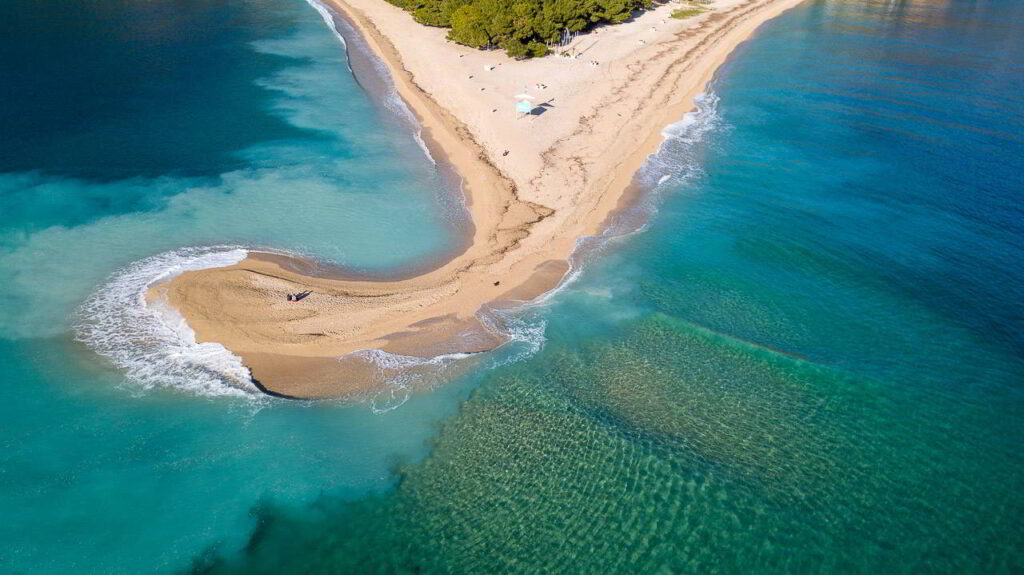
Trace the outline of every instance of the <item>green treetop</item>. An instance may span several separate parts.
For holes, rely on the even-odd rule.
[[[629,19],[634,11],[650,7],[652,0],[388,0],[411,13],[416,21],[425,25],[450,28],[448,38],[460,44],[478,48],[502,47],[511,57],[520,58],[546,55],[549,51],[548,45],[560,41],[563,31],[578,32],[598,23],[618,23]]]

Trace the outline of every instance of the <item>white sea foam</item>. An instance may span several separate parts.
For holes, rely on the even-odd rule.
[[[422,137],[422,130],[416,130],[414,133],[414,138],[415,140],[430,162],[436,165],[436,161],[432,155],[426,143]],[[404,106],[404,102],[402,105]]]
[[[338,29],[334,17],[333,12],[323,4],[315,0],[306,0],[306,2],[318,12],[325,23],[332,31],[334,35],[339,41],[346,53],[348,49],[348,43]],[[351,66],[346,57],[346,63],[351,73],[352,71]]]
[[[546,322],[539,314],[526,314],[522,308],[508,309],[486,308],[476,315],[485,329],[505,341],[500,347],[510,352],[506,353],[447,353],[425,358],[392,353],[377,349],[362,350],[342,357],[342,361],[355,359],[368,363],[376,369],[376,379],[385,383],[384,388],[368,398],[371,408],[378,413],[393,410],[405,403],[417,389],[422,390],[446,381],[456,366],[465,361],[484,361],[484,368],[492,368],[526,358],[536,353],[543,347]],[[473,337],[472,333],[463,335],[467,337]]]
[[[385,107],[404,121],[411,130],[414,139],[430,162],[436,165],[436,161],[422,137],[422,128],[413,113],[399,95],[395,87],[389,71],[386,66],[365,44],[348,22],[343,20],[342,24],[366,54],[380,80],[387,88],[387,94],[383,101]],[[339,27],[339,22],[335,19],[333,10],[316,0],[306,0],[321,16],[323,20],[341,42],[346,54],[346,63],[350,72],[354,74],[349,55],[349,44]]]
[[[697,154],[699,148],[698,144],[704,141],[707,134],[721,125],[718,111],[719,100],[715,92],[706,92],[695,97],[696,110],[686,113],[680,121],[666,126],[662,131],[663,140],[657,151],[648,157],[648,162],[638,175],[642,181],[652,182],[657,178],[656,188],[671,180],[679,184],[702,173],[700,159]]]
[[[384,63],[371,52],[370,57],[376,72],[383,80],[387,87],[387,96],[384,100],[385,107],[404,121],[406,125],[411,131],[414,139],[429,161],[433,164],[437,164],[426,143],[422,136],[422,127],[415,115],[398,93],[389,71]],[[363,48],[369,52],[368,47]]]
[[[547,322],[540,313],[528,313],[527,309],[513,309],[497,313],[503,318],[501,333],[508,340],[506,345],[516,346],[514,352],[498,360],[497,365],[519,361],[538,353],[543,347],[546,342],[545,334]],[[542,306],[544,302],[538,302],[532,305],[532,309]]]
[[[218,343],[197,343],[193,332],[179,313],[164,302],[147,303],[145,296],[147,289],[153,284],[170,279],[186,271],[227,266],[243,260],[248,251],[235,247],[211,247],[207,248],[186,248],[153,256],[135,263],[113,274],[105,284],[91,295],[78,311],[76,328],[77,338],[124,370],[130,380],[145,388],[168,387],[183,389],[202,395],[251,395],[258,391],[251,383],[248,371],[242,364],[240,359]]]
[[[442,380],[457,361],[473,357],[475,354],[461,353],[442,354],[434,357],[424,358],[387,352],[379,349],[356,351],[341,358],[342,361],[350,359],[361,360],[375,367],[378,379],[386,383],[385,387],[371,397],[369,402],[373,411],[380,413],[395,409],[407,401],[415,389],[428,387]]]

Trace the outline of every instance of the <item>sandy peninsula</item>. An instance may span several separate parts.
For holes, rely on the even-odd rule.
[[[184,273],[169,282],[150,287],[148,298],[166,298],[185,318],[201,341],[217,341],[240,357],[262,389],[292,398],[335,397],[359,393],[381,384],[372,365],[355,352],[372,349],[419,357],[494,349],[503,340],[480,324],[477,313],[486,306],[531,299],[558,286],[579,237],[597,233],[621,202],[635,172],[660,145],[662,127],[681,119],[727,56],[761,24],[802,0],[715,0],[707,13],[684,21],[669,18],[674,5],[663,5],[623,24],[602,27],[580,36],[562,50],[570,54],[517,62],[497,52],[470,49],[446,41],[444,30],[419,25],[406,13],[382,0],[325,0],[361,33],[372,50],[387,66],[397,90],[420,121],[427,144],[462,176],[465,199],[474,226],[466,250],[434,269],[413,277],[381,281],[310,271],[308,263],[283,256],[253,253],[237,265]],[[526,90],[545,113],[521,117],[514,113],[512,96]],[[298,303],[286,301],[286,294],[311,289],[314,295]]]

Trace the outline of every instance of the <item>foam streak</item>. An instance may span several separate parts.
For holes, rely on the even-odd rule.
[[[197,343],[193,332],[182,317],[170,306],[161,302],[147,303],[145,295],[150,285],[170,279],[186,271],[227,266],[243,260],[247,255],[247,250],[231,247],[211,247],[207,248],[186,248],[157,255],[137,262],[113,274],[107,283],[92,294],[79,310],[76,327],[77,338],[124,370],[130,380],[145,388],[166,387],[184,389],[206,396],[248,396],[257,392],[250,380],[248,371],[239,358],[218,343]]]

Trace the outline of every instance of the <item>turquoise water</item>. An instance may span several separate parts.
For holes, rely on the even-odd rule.
[[[265,501],[311,502],[324,491],[354,496],[393,485],[393,465],[421,455],[435,420],[453,412],[455,386],[418,399],[422,408],[378,414],[368,407],[263,403],[217,380],[203,365],[189,372],[183,365],[196,351],[175,345],[140,351],[129,333],[103,341],[107,350],[125,350],[120,369],[75,340],[76,309],[114,273],[140,259],[156,257],[166,268],[184,263],[188,246],[222,245],[273,246],[376,272],[417,265],[458,245],[462,210],[386,92],[371,100],[350,74],[341,42],[314,9],[300,1],[146,3],[112,0],[48,8],[33,1],[0,3],[0,72],[4,94],[0,115],[0,357],[6,399],[0,403],[0,572],[175,572],[213,546],[239,547],[256,524],[251,510]],[[114,283],[103,293],[108,310],[125,315],[138,305]]]
[[[768,24],[723,67],[698,113],[667,129],[665,146],[640,176],[659,192],[636,210],[650,222],[638,233],[593,244],[576,263],[583,272],[553,298],[517,317],[523,334],[544,335],[543,349],[530,354],[529,336],[457,380],[427,392],[351,406],[252,399],[244,394],[216,395],[208,373],[168,380],[118,369],[73,338],[74,311],[113,272],[140,259],[195,245],[268,245],[380,270],[413,264],[450,246],[457,214],[438,174],[394,111],[373,104],[347,73],[339,42],[311,8],[299,2],[145,4],[102,2],[122,23],[180,17],[179,34],[147,28],[116,40],[141,60],[112,63],[74,47],[118,19],[89,12],[53,35],[70,43],[65,57],[117,74],[164,69],[206,66],[209,74],[183,76],[177,90],[227,91],[165,141],[216,132],[194,167],[154,141],[137,143],[121,177],[101,155],[39,151],[65,135],[66,121],[54,123],[33,148],[12,136],[25,118],[73,104],[30,97],[37,74],[26,66],[22,111],[4,117],[0,272],[7,288],[0,312],[0,354],[6,367],[0,469],[0,568],[15,572],[788,572],[1013,573],[1023,571],[1024,441],[1024,220],[1019,197],[1024,186],[1024,5],[1014,2],[829,2],[810,1]],[[82,139],[98,145],[127,125],[160,125],[144,106],[97,113]],[[23,46],[39,27],[28,4],[5,4],[20,35],[0,37]],[[174,46],[209,41],[202,64],[174,60]],[[67,75],[67,93],[124,89]],[[361,243],[364,233],[385,244],[380,253]],[[171,60],[157,68],[149,49]],[[287,209],[295,201],[324,210]]]

